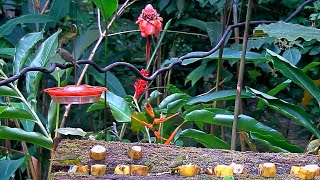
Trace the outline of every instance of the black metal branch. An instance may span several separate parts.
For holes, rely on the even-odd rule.
[[[230,31],[237,27],[245,26],[245,21],[240,23],[228,26],[226,30],[218,43],[214,48],[207,52],[203,52],[196,54],[188,54],[180,57],[177,61],[173,62],[167,67],[161,68],[156,71],[149,77],[143,76],[139,70],[133,65],[129,63],[125,62],[116,62],[109,65],[101,69],[95,62],[87,60],[77,60],[77,64],[81,65],[82,64],[89,64],[93,66],[99,73],[104,73],[116,67],[120,66],[124,66],[129,68],[137,74],[140,78],[145,80],[150,81],[154,80],[159,74],[171,70],[175,65],[179,65],[183,62],[181,61],[192,58],[203,58],[212,54],[218,50],[224,43]],[[56,62],[52,63],[50,68],[47,69],[42,67],[28,67],[24,68],[17,74],[6,79],[0,81],[0,86],[6,85],[15,81],[20,78],[25,74],[30,71],[37,71],[49,74],[51,73],[58,67],[61,69],[66,69],[74,66],[71,64],[63,64]],[[289,22],[295,16],[309,3],[316,1],[317,0],[308,0],[300,5],[284,22]],[[249,25],[262,24],[268,24],[278,22],[276,21],[267,21],[264,20],[260,21],[251,21]]]

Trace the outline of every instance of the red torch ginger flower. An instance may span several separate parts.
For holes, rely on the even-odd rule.
[[[148,4],[142,11],[142,12],[138,18],[139,19],[135,22],[138,24],[139,24],[139,28],[143,37],[147,37],[149,35],[158,34],[162,28],[162,22],[163,20],[157,12],[152,6],[153,5]]]
[[[137,101],[138,99],[143,93],[146,89],[148,85],[148,81],[144,80],[140,78],[138,78],[138,79],[134,84],[135,92],[134,97]],[[141,75],[148,76],[148,74],[143,68],[140,72],[143,74]]]

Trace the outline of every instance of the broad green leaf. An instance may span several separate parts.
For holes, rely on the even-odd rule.
[[[0,114],[6,110],[6,109],[10,107],[6,106],[0,106]]]
[[[284,142],[281,140],[276,139],[269,135],[263,135],[255,132],[251,132],[250,134],[251,138],[264,144],[268,147],[269,147],[272,152],[286,152],[286,153],[290,152],[291,147],[292,148],[295,148],[295,146],[290,145],[292,144],[286,144],[288,143]],[[287,145],[286,149],[281,148],[276,145],[281,144],[283,143]],[[289,150],[286,150],[287,149]]]
[[[320,52],[320,46],[319,45],[312,47],[312,48],[309,53],[309,55],[313,56],[319,54]]]
[[[131,120],[131,113],[130,108],[128,104],[125,100],[124,98],[120,97],[109,91],[107,91],[107,96],[106,98],[107,104],[110,108],[113,116],[116,121],[119,122],[130,122]],[[87,112],[92,112],[90,111],[102,109],[105,107],[104,104],[104,94],[102,94],[101,97],[103,99],[98,102],[93,104],[88,108]]]
[[[110,18],[117,9],[118,5],[118,1],[116,0],[92,0],[97,7],[99,8],[104,19],[106,21]]]
[[[190,138],[195,140],[203,145],[203,146],[207,148],[226,149],[230,149],[230,145],[222,140],[216,137],[199,130],[193,129],[186,129],[181,132],[179,138]]]
[[[0,57],[11,56],[13,57],[15,53],[15,49],[13,48],[0,48]]]
[[[91,69],[89,72],[89,74],[93,76],[96,81],[103,85],[105,84],[105,75],[107,78],[107,86],[109,90],[110,91],[117,95],[117,96],[124,97],[126,96],[126,93],[122,85],[118,79],[118,78],[114,76],[111,72],[107,72],[107,74],[101,73],[99,73],[95,70]]]
[[[18,98],[20,98],[18,94],[11,88],[7,86],[0,86],[0,97],[3,96]]]
[[[257,90],[248,87],[247,91],[248,91],[255,94],[258,98],[263,100],[268,106],[274,109],[293,120],[297,123],[304,127],[314,134],[319,138],[320,138],[320,132],[310,119],[308,115],[303,108],[300,107],[296,105],[289,103],[277,98],[261,92]]]
[[[287,49],[283,54],[283,57],[288,60],[288,62],[294,65],[295,65],[299,62],[301,58],[301,54],[299,50],[296,48],[291,48]]]
[[[238,125],[238,129],[248,132],[256,132],[260,134],[267,134],[273,137],[286,143],[279,144],[278,146],[285,149],[290,143],[287,140],[283,135],[274,129],[271,128],[246,115],[241,115],[239,116]],[[191,122],[201,122],[211,124],[215,124],[228,127],[232,127],[232,126],[234,119],[234,115],[217,114],[207,110],[196,110],[189,113],[185,116],[185,120]],[[297,146],[294,146],[296,147],[289,150],[292,152],[302,152],[302,150]]]
[[[269,50],[267,50],[268,57],[273,64],[276,69],[282,72],[282,74],[291,80],[302,88],[307,90],[315,97],[320,107],[320,90],[312,80],[300,69],[292,65],[285,59],[281,56]]]
[[[212,47],[213,46],[215,46],[219,41],[221,37],[222,28],[222,24],[219,22],[208,22],[207,24],[206,22],[206,27],[207,33],[210,39]]]
[[[85,133],[81,128],[73,128],[68,127],[64,128],[58,128],[56,131],[61,134],[66,135],[75,135],[84,137],[86,135],[86,131]]]
[[[212,101],[227,100],[232,100],[236,98],[236,90],[220,90],[222,91],[218,91],[214,92],[199,96],[193,97],[187,102],[188,105],[192,105],[198,103],[204,103]],[[244,91],[241,91],[241,98],[252,98],[252,94],[248,93]]]
[[[51,16],[47,15],[31,14],[27,14],[29,15],[24,15],[10,20],[5,23],[5,24],[0,27],[0,37],[2,37],[5,35],[6,35],[10,34],[12,30],[17,26],[15,25],[26,23],[44,23],[48,22],[57,21],[57,19]]]
[[[53,17],[58,20],[62,20],[61,19],[66,17],[69,13],[70,8],[70,4],[71,0],[63,0],[63,8],[61,5],[61,1],[57,0],[55,0],[50,3],[51,6],[49,11],[49,15],[52,17]],[[56,25],[56,23],[49,23],[48,22],[47,27],[55,27]]]
[[[99,36],[99,30],[97,29],[93,29],[95,30],[91,30],[85,31],[82,35],[81,33],[77,39],[76,38],[77,45],[75,49],[76,53],[76,59],[82,58],[81,57],[85,51],[87,49],[96,41],[98,40]]]
[[[133,133],[138,133],[141,129],[142,127],[143,129],[143,125],[133,118],[131,120],[131,129]],[[144,122],[147,122],[148,124],[147,116],[146,118],[145,113],[140,113],[142,112],[138,113],[136,112],[132,114],[134,116],[140,120]]]
[[[162,93],[158,92],[160,91],[155,90],[151,92],[148,98],[148,100],[151,104],[155,102],[157,99]]]
[[[26,119],[20,119],[20,121],[22,125],[24,130],[28,132],[33,132],[35,124],[35,121],[31,121]],[[24,103],[20,102],[18,103],[11,103],[12,106],[16,108],[26,110],[26,111],[30,112],[26,105]]]
[[[279,93],[279,92],[287,87],[287,86],[293,81],[289,79],[287,80],[282,83],[278,85],[274,88],[267,92],[269,93],[266,94],[273,96],[274,96]],[[308,70],[312,68],[320,65],[320,62],[312,62],[310,63],[306,66],[303,68],[302,69],[302,70],[304,73],[308,71]],[[257,107],[259,110],[263,105],[263,103],[260,99]]]
[[[241,51],[235,50],[228,48],[224,48],[222,59],[225,60],[240,60],[241,58]],[[202,58],[191,58],[183,61],[182,64],[183,65],[187,65],[196,62],[200,60],[206,60],[206,61],[215,59],[216,61],[219,57],[219,53],[218,51],[206,57]],[[258,53],[247,51],[246,54],[246,60],[249,61],[257,61],[266,62],[267,60],[264,56]],[[206,52],[190,52],[192,53],[188,53],[188,55],[202,55]]]
[[[4,118],[19,119],[23,119],[30,120],[34,121],[35,120],[33,116],[30,112],[23,109],[12,107],[3,106],[6,107],[8,107],[0,114],[0,118]],[[4,107],[2,106],[0,106],[0,107]]]
[[[41,146],[50,150],[52,149],[52,140],[39,133],[35,132],[27,132],[21,129],[17,128],[12,128],[5,126],[0,126],[0,139],[15,140],[19,141],[23,141]]]
[[[297,24],[287,23],[280,21],[280,22],[268,24],[269,25],[263,24],[260,25],[255,28],[254,34],[259,34],[262,32],[261,31],[267,34],[272,37],[275,37],[279,39],[284,38],[290,41],[293,41],[299,38],[303,38],[304,40],[309,41],[313,39],[318,39],[316,40],[320,41],[320,30],[316,28],[312,27],[308,27]]]
[[[193,87],[199,79],[200,80],[203,77],[205,77],[213,73],[215,68],[216,68],[216,62],[213,63],[215,64],[211,63],[204,63],[202,64],[191,72],[186,78],[185,82],[185,86],[190,80]]]
[[[36,43],[42,39],[43,39],[43,31],[39,32],[33,33],[30,33],[26,35],[21,39],[16,47],[16,52],[15,54],[13,64],[14,62],[13,68],[14,66],[13,70],[14,74],[17,74],[24,65],[31,51],[36,44]]]
[[[106,107],[109,107],[107,102],[105,106],[105,100],[101,98],[100,100],[96,102],[89,106],[89,107],[86,112],[90,112],[103,109]]]
[[[186,103],[186,100],[182,99],[179,99],[174,101],[169,103],[168,102],[167,109],[167,114],[173,114],[177,112],[178,112],[179,109],[183,107]]]
[[[168,106],[167,108],[168,104],[172,102],[180,99],[187,100],[189,99],[189,96],[187,94],[183,93],[174,93],[176,94],[172,94],[163,99],[159,105],[159,108],[162,109],[168,108]]]
[[[4,159],[6,160],[0,160],[0,172],[1,176],[0,179],[3,180],[7,180],[11,179],[12,175],[14,175],[15,171],[23,164],[26,159],[26,155],[25,157],[15,160],[10,160]]]
[[[194,27],[197,28],[198,28],[206,32],[207,30],[207,24],[203,21],[198,19],[192,18],[185,18],[187,19],[182,19],[177,21],[175,24],[175,26],[177,26],[181,24]]]
[[[276,38],[270,37],[259,37],[261,38],[249,39],[248,42],[247,48],[248,50],[253,49],[259,49],[265,44],[272,44],[273,42]]]
[[[48,112],[48,123],[47,128],[46,126],[48,132],[50,133],[54,131],[53,130],[57,127],[55,127],[56,122],[57,110],[59,104],[56,103],[51,100]]]
[[[59,29],[57,32],[50,36],[47,40],[42,43],[35,57],[32,61],[30,65],[30,67],[43,67],[47,64],[51,57],[52,57],[56,54],[56,50],[58,45],[58,36],[61,32],[63,30]],[[37,72],[29,72],[27,73],[26,82],[27,86],[28,100],[31,100],[35,98],[39,89],[39,84],[42,76],[41,72],[35,71]]]

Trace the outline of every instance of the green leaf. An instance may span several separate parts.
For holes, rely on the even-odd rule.
[[[117,95],[117,96],[124,97],[126,96],[126,93],[122,85],[118,79],[118,78],[114,76],[111,72],[107,72],[107,74],[101,73],[99,73],[95,70],[92,69],[88,71],[90,75],[92,75],[96,81],[103,85],[105,84],[105,79],[104,74],[107,78],[107,86],[109,90],[110,91]]]
[[[267,92],[269,93],[266,94],[273,96],[274,96],[282,90],[286,88],[292,81],[289,79],[283,82],[284,83],[279,84],[274,88]],[[320,65],[320,62],[312,62],[310,63],[301,70],[304,72],[304,73],[308,71],[308,70],[312,68]],[[263,103],[260,99],[257,107],[259,110],[263,105]]]
[[[58,128],[56,131],[61,134],[66,135],[75,135],[84,137],[87,133],[85,132],[80,128],[72,128],[68,127],[66,128]]]
[[[167,114],[173,114],[177,112],[178,112],[179,109],[183,107],[186,103],[186,100],[182,99],[179,99],[174,101],[169,103],[168,102],[167,109]]]
[[[160,91],[155,90],[151,92],[149,96],[148,100],[151,104],[155,102],[157,99],[162,93],[158,92]]]
[[[182,19],[176,22],[175,25],[176,26],[180,25],[181,24],[193,27],[198,28],[204,31],[207,31],[207,24],[203,21],[198,19],[192,18],[185,18],[187,19]]]
[[[176,94],[172,94],[163,99],[159,105],[159,108],[162,109],[168,108],[168,106],[167,108],[168,104],[172,102],[180,99],[187,100],[189,99],[189,96],[187,94],[183,93],[174,93]]]
[[[62,1],[60,1],[55,0],[50,3],[51,7],[50,6],[49,14],[50,16],[56,18],[54,19],[60,20],[68,15],[70,8],[70,4],[71,0],[64,0],[63,3],[63,7],[62,9],[61,2]],[[48,27],[55,27],[56,25],[56,23],[47,23]]]
[[[320,53],[320,46],[318,45],[313,47],[312,48],[309,53],[309,55],[314,56],[312,55],[316,55]]]
[[[92,0],[97,7],[99,8],[104,19],[106,21],[110,18],[117,9],[118,7],[118,1],[116,0]]]
[[[30,33],[26,35],[21,39],[16,47],[16,52],[14,58],[14,62],[13,60],[14,65],[12,66],[14,66],[13,70],[14,74],[17,74],[24,65],[31,51],[36,44],[36,43],[42,39],[43,39],[43,31],[39,32],[33,33]]]
[[[227,143],[216,137],[198,130],[194,129],[186,129],[181,132],[179,138],[190,138],[195,140],[200,143],[205,147],[207,148],[226,149],[230,149],[230,145]]]
[[[232,100],[236,98],[236,90],[220,90],[222,91],[211,92],[213,93],[208,93],[204,95],[193,97],[187,102],[188,105],[192,105],[198,103],[204,103],[212,101],[227,100]],[[241,91],[241,98],[251,98],[253,97],[252,94],[249,93],[244,91]]]
[[[26,156],[23,156],[25,157],[15,160],[0,160],[0,172],[1,176],[0,179],[2,180],[6,180],[11,179],[11,176],[14,175],[15,171],[23,164],[26,159]]]
[[[289,103],[277,98],[251,88],[247,88],[247,91],[249,91],[252,93],[256,94],[256,96],[260,99],[264,100],[265,103],[273,109],[274,109],[293,120],[297,123],[304,127],[314,134],[319,138],[320,138],[320,132],[317,128],[316,125],[313,124],[308,115],[303,108],[300,107],[296,105]]]
[[[3,96],[9,97],[20,98],[18,94],[11,88],[7,86],[0,86],[0,97]]]
[[[22,125],[24,130],[28,132],[33,132],[35,124],[35,121],[31,121],[26,119],[20,119],[20,121]],[[12,106],[19,109],[23,109],[29,112],[30,112],[26,105],[27,104],[25,104],[21,102],[17,103],[11,103]]]
[[[299,50],[296,48],[291,48],[287,49],[283,54],[283,57],[288,60],[288,62],[294,65],[295,65],[299,62],[301,58],[301,54]]]
[[[235,50],[228,48],[224,48],[222,59],[225,60],[240,60],[241,58],[241,51]],[[216,61],[219,57],[219,55],[218,51],[206,57],[202,58],[191,58],[183,61],[182,64],[182,65],[186,65],[202,60],[206,61],[215,59]],[[258,53],[247,51],[246,54],[246,60],[249,61],[253,61],[266,62],[267,60],[264,56]],[[191,52],[186,55],[201,55],[205,53],[206,52]]]
[[[278,146],[285,149],[286,146],[287,148],[288,144],[290,144],[284,136],[276,130],[269,127],[246,115],[241,115],[239,116],[238,125],[238,129],[248,132],[256,132],[260,134],[267,134],[271,136],[276,139],[280,140],[287,143],[285,143],[279,144]],[[191,122],[201,122],[211,124],[215,124],[228,127],[232,127],[233,122],[234,118],[234,115],[217,114],[213,112],[206,110],[196,110],[189,113],[185,116],[185,120]],[[293,152],[302,152],[302,151],[298,146],[294,146],[296,147],[291,149],[286,149],[287,150]]]
[[[30,112],[23,109],[12,107],[4,106],[0,106],[1,107],[8,107],[0,114],[0,118],[4,118],[19,119],[23,119],[30,120],[34,121],[35,120],[33,116]]]
[[[275,68],[280,71],[284,75],[302,88],[305,89],[310,92],[317,101],[320,107],[320,90],[314,82],[300,69],[292,65],[285,59],[281,56],[269,50],[267,50],[268,57],[272,63],[273,63]]]
[[[291,147],[292,145],[285,142],[281,140],[276,139],[271,136],[267,135],[263,135],[255,132],[251,132],[250,134],[251,138],[264,144],[268,147],[269,147],[272,152],[284,152],[288,153],[291,148],[296,148],[294,147],[295,146]],[[287,145],[286,149],[281,148],[276,145],[281,144],[283,143]],[[289,150],[286,150],[287,149]]]
[[[290,41],[294,41],[299,38],[303,38],[304,40],[309,41],[313,39],[318,39],[316,40],[320,41],[320,30],[316,28],[312,27],[308,27],[297,24],[287,23],[281,21],[276,23],[272,23],[268,25],[264,24],[260,25],[255,28],[254,34],[258,34],[262,31],[272,37],[275,37],[279,39],[284,38],[285,38]]]
[[[53,132],[53,131],[56,127],[55,128],[56,120],[57,112],[58,104],[54,102],[51,100],[48,112],[48,119],[47,117],[48,121],[47,130],[49,133]]]
[[[12,30],[16,27],[16,25],[24,23],[44,23],[48,22],[57,21],[55,18],[48,15],[30,14],[26,15],[24,15],[10,20],[5,23],[5,24],[0,27],[0,37],[2,37],[5,35],[6,35],[10,34]]]
[[[208,22],[206,25],[206,27],[207,33],[210,39],[212,47],[213,46],[215,46],[219,41],[221,37],[222,28],[222,24],[219,22]]]
[[[0,139],[15,140],[19,141],[23,141],[34,144],[39,145],[50,150],[52,149],[52,140],[39,133],[35,132],[27,132],[21,129],[17,128],[12,128],[5,126],[0,126]]]
[[[130,122],[131,120],[131,113],[130,108],[128,104],[125,100],[125,99],[116,95],[109,91],[107,91],[107,103],[109,106],[111,110],[112,114],[114,118],[117,122]],[[103,99],[91,105],[87,110],[87,112],[90,112],[95,110],[104,109],[104,94],[100,95]]]
[[[141,129],[143,126],[143,125],[133,118],[131,120],[131,129],[133,133],[138,133]],[[141,113],[135,112],[132,115],[134,116],[140,120],[144,122],[148,123],[147,116],[146,118],[145,113],[139,112]]]
[[[99,36],[99,30],[97,29],[93,29],[95,30],[88,30],[86,31],[82,34],[80,34],[76,41],[77,41],[77,45],[75,49],[76,53],[76,59],[82,58],[81,57],[81,56],[92,44],[98,40]]]
[[[59,29],[57,32],[50,36],[47,40],[42,43],[35,57],[32,61],[30,65],[30,67],[43,67],[47,64],[51,57],[52,57],[56,54],[56,50],[58,45],[58,36],[61,32],[63,30]],[[28,100],[31,100],[35,98],[38,92],[39,88],[39,84],[42,76],[41,72],[35,71],[37,72],[29,72],[28,71],[26,79],[27,89],[28,96],[29,94]]]
[[[13,48],[0,48],[0,57],[11,56],[13,57],[15,53],[15,49]]]
[[[207,75],[212,74],[213,71],[215,66],[211,65],[208,65],[208,63],[204,63],[202,64],[191,72],[186,78],[185,82],[185,86],[190,80],[192,84],[192,86],[196,85],[194,84],[203,77]]]
[[[105,100],[101,98],[100,100],[96,102],[89,106],[89,107],[86,112],[90,112],[103,109],[106,107],[108,107],[108,104],[105,105]]]

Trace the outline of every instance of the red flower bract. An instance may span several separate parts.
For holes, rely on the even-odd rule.
[[[138,24],[139,24],[139,28],[143,37],[148,37],[146,36],[151,35],[155,34],[161,30],[162,30],[162,22],[163,20],[157,12],[152,6],[153,5],[148,4],[142,11],[142,12],[138,18],[139,19],[135,22]]]
[[[135,91],[134,98],[137,100],[146,89],[148,85],[148,81],[146,81],[140,78],[138,78],[138,79],[134,84]],[[143,74],[141,75],[148,76],[148,74],[143,68],[140,72]]]

